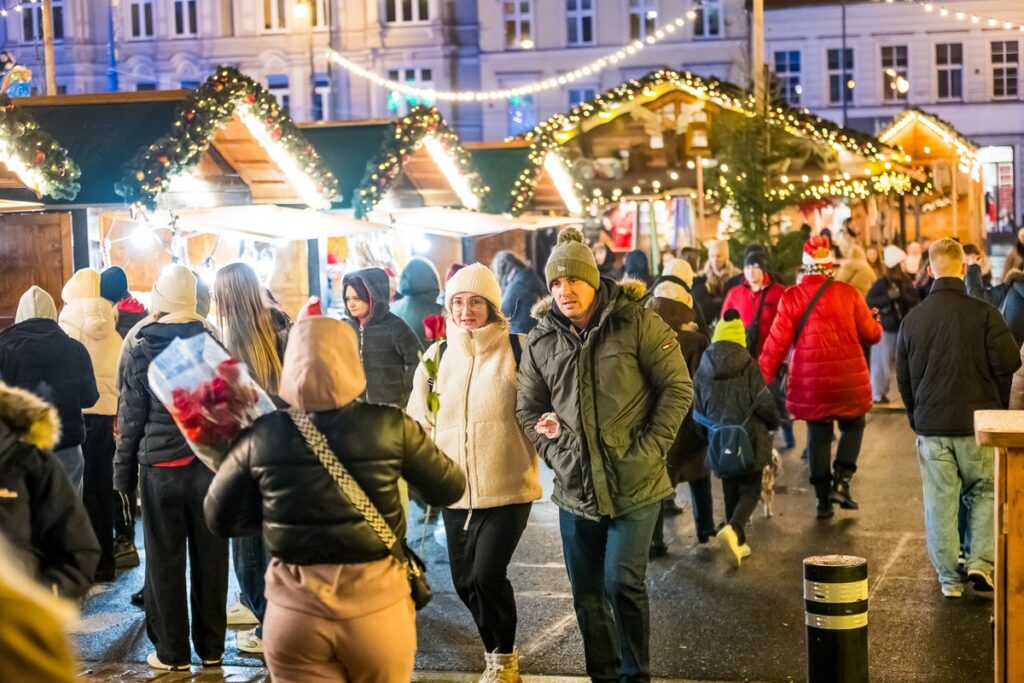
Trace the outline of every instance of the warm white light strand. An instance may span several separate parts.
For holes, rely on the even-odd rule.
[[[902,0],[904,2],[921,6],[926,13],[958,22],[975,25],[983,25],[989,28],[1001,28],[1005,30],[1018,30],[1024,33],[1024,23],[1017,21],[1009,21],[1005,19],[982,15],[962,9],[948,6],[927,0]],[[893,4],[895,0],[885,0],[887,4]]]
[[[331,48],[327,52],[328,58],[352,74],[393,91],[421,98],[429,102],[442,101],[454,101],[459,102],[503,100],[513,96],[521,96],[561,87],[598,73],[627,59],[660,42],[674,33],[685,25],[685,19],[681,15],[642,40],[635,40],[628,45],[605,55],[583,66],[565,74],[510,88],[480,91],[453,91],[419,87],[412,84],[386,78],[355,63]],[[691,9],[684,17],[694,14]]]

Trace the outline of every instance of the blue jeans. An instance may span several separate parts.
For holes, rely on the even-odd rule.
[[[231,548],[235,573],[240,587],[240,602],[246,607],[251,610],[259,622],[257,636],[262,637],[262,626],[267,606],[264,577],[270,560],[270,555],[265,549],[262,536],[231,538]]]
[[[573,596],[575,612],[583,640],[587,673],[594,683],[646,683],[650,681],[649,660],[649,605],[645,581],[649,549],[662,502],[657,502],[616,518],[606,516],[594,521],[560,510],[560,529],[566,566]]]
[[[918,436],[917,445],[923,487],[926,537],[929,555],[943,587],[962,587],[963,582],[956,569],[960,545],[960,535],[958,531],[958,512],[961,505],[961,491],[969,512],[968,526],[970,543],[966,564],[967,569],[979,569],[989,573],[993,571],[994,457],[992,448],[978,447],[973,436],[941,437]]]
[[[895,352],[898,333],[885,331],[878,344],[872,345],[870,353],[870,376],[872,388],[873,400],[879,402],[888,396],[891,384],[891,373],[895,363]]]
[[[77,495],[81,498],[83,494],[84,473],[85,467],[83,451],[80,445],[62,449],[54,450],[53,455],[67,475],[70,482]]]

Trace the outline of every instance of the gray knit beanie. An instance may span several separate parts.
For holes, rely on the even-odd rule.
[[[562,230],[545,266],[545,273],[547,284],[550,290],[550,283],[556,279],[572,277],[584,281],[596,290],[600,288],[600,275],[592,250],[584,244],[582,233],[576,228],[570,227]]]

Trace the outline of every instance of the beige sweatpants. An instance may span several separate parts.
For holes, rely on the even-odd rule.
[[[413,673],[416,644],[415,609],[411,598],[407,597],[388,608],[360,617],[338,620],[314,616],[269,603],[266,612],[263,629],[264,654],[274,683],[404,683],[410,681]]]

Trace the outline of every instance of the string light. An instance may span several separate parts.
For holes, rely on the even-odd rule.
[[[565,86],[578,80],[601,72],[605,69],[627,59],[660,42],[685,25],[685,19],[681,16],[654,32],[644,40],[636,40],[585,65],[557,77],[551,77],[515,87],[493,90],[469,91],[455,91],[421,87],[408,83],[386,78],[353,62],[331,48],[326,53],[329,59],[352,74],[392,91],[419,98],[426,101],[448,101],[459,102],[504,100],[514,96],[528,95]]]
[[[953,8],[925,0],[904,0],[905,3],[918,5],[927,13],[935,13],[944,18],[954,18],[958,21],[964,22],[969,18],[971,23],[976,25],[985,21],[989,27],[1001,27],[1006,30],[1012,30],[1017,29],[1024,32],[1024,24],[995,17],[978,15],[958,8]]]
[[[46,195],[59,199],[73,200],[79,192],[80,169],[56,140],[42,130],[33,118],[15,107],[8,96],[2,95],[0,99],[0,160],[26,186],[40,195]]]
[[[948,146],[954,149],[959,161],[960,169],[975,179],[980,178],[981,168],[981,163],[976,154],[977,148],[968,142],[949,125],[932,115],[915,110],[908,110],[881,133],[878,139],[884,144],[890,144],[914,123],[920,123]],[[930,147],[926,146],[922,149],[927,156],[933,152]]]

